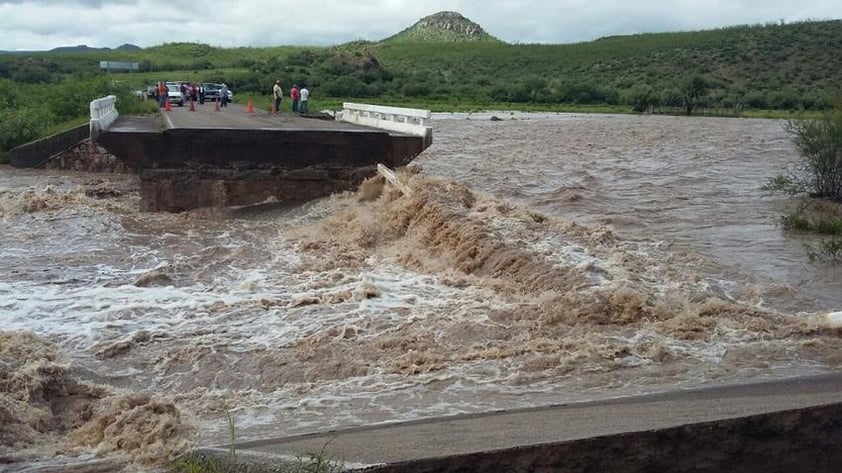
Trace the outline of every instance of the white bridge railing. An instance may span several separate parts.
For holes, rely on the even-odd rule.
[[[107,130],[118,117],[118,113],[116,107],[117,98],[113,94],[103,98],[93,100],[90,104],[90,131],[92,141],[101,132]]]
[[[352,103],[344,103],[342,112],[336,115],[336,120],[372,127],[423,137],[431,135],[433,129],[425,124],[425,120],[431,119],[431,112],[427,110]]]

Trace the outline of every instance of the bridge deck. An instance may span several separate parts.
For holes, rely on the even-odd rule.
[[[356,132],[378,132],[398,136],[406,136],[400,133],[366,127],[345,122],[307,118],[289,113],[284,113],[273,115],[264,110],[255,109],[253,113],[248,113],[243,105],[231,104],[217,112],[213,103],[206,103],[202,105],[194,104],[195,112],[189,111],[189,107],[173,107],[170,112],[162,112],[163,119],[157,116],[151,117],[121,117],[109,128],[108,133],[135,132],[160,132],[163,127],[170,130],[179,129],[205,130],[210,129],[231,130],[236,129],[270,131],[274,130],[295,131],[310,130],[315,131]]]

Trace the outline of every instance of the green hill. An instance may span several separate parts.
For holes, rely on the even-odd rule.
[[[828,110],[842,91],[842,20],[742,26],[703,31],[614,36],[576,44],[508,44],[489,37],[481,28],[455,13],[440,13],[424,19],[412,27],[382,42],[357,41],[331,47],[303,47],[299,46],[219,48],[197,43],[169,43],[144,49],[96,50],[0,54],[0,158],[11,147],[36,137],[46,129],[85,116],[90,98],[109,93],[125,93],[121,107],[127,108],[131,90],[145,90],[147,85],[163,79],[227,83],[238,96],[267,101],[274,80],[309,85],[315,108],[332,106],[344,100],[427,107],[437,110],[496,108],[566,110],[581,108],[674,113],[766,113],[769,109],[795,112]],[[107,75],[99,70],[100,60],[131,61],[140,63],[141,73]],[[442,27],[444,19],[455,20]]]
[[[842,91],[842,20],[733,27],[707,31],[616,36],[585,43],[559,45],[482,43],[427,44],[406,42],[385,43],[374,52],[384,67],[401,75],[405,83],[430,90],[432,96],[452,95],[503,102],[584,103],[632,104],[635,95],[650,94],[650,99],[663,105],[682,106],[682,88],[694,77],[702,77],[708,86],[705,101],[712,106],[728,106],[740,103],[746,108],[767,109],[822,109],[830,106],[832,98]]]
[[[442,11],[423,18],[410,27],[382,41],[385,42],[474,42],[481,41],[500,42],[500,40],[485,32],[481,26],[466,18],[459,13],[448,11]]]

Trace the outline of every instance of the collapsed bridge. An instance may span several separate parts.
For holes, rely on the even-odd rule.
[[[264,202],[300,202],[354,188],[367,178],[375,174],[378,162],[393,168],[406,165],[432,144],[432,128],[426,124],[431,114],[426,110],[345,103],[342,110],[333,114],[276,114],[232,104],[222,109],[211,103],[177,108],[146,116],[120,116],[117,111],[116,96],[109,96],[91,102],[90,140],[103,148],[140,175],[140,189],[144,210],[159,211],[180,211],[203,207],[243,206]],[[44,143],[33,143],[12,154],[12,165],[39,166],[51,158]],[[74,129],[73,141],[79,139]]]

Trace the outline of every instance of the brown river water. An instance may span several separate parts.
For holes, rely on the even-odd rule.
[[[787,200],[761,192],[760,185],[795,161],[797,155],[778,120],[498,113],[504,121],[489,121],[491,114],[436,116],[433,144],[405,176],[415,193],[408,198],[387,187],[377,199],[363,199],[364,192],[340,194],[296,207],[267,204],[249,208],[167,214],[140,213],[135,176],[27,170],[0,167],[0,435],[0,471],[40,471],[109,461],[151,466],[189,446],[221,444],[228,440],[226,411],[235,419],[238,441],[446,415],[575,402],[702,385],[740,382],[839,370],[842,359],[842,275],[832,267],[807,262],[804,237],[785,233],[775,223]]]

